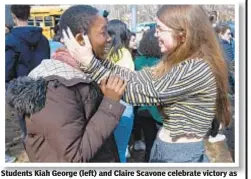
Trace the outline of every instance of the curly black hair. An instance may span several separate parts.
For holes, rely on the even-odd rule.
[[[65,30],[67,26],[70,28],[74,36],[79,33],[87,33],[90,27],[91,22],[92,23],[99,11],[95,8],[91,6],[87,5],[75,5],[66,10],[61,16],[59,26],[60,33],[61,35],[64,28]]]
[[[160,58],[161,57],[161,53],[160,48],[158,43],[158,39],[154,36],[155,30],[155,28],[153,28],[144,33],[144,34],[140,42],[138,50],[139,50],[139,53],[145,56],[152,57]]]

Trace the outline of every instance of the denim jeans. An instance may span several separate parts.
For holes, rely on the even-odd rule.
[[[209,162],[209,160],[205,153],[204,141],[187,143],[168,143],[163,141],[157,137],[154,143],[151,151],[150,162],[155,163],[205,163]]]
[[[120,101],[122,104],[126,106],[126,108],[121,118],[119,123],[116,128],[114,132],[114,135],[117,146],[120,159],[120,162],[125,163],[126,163],[126,150],[131,134],[133,126],[134,117],[133,110],[133,106],[130,105],[122,101]]]

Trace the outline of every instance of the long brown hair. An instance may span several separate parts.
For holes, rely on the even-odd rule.
[[[198,5],[164,5],[158,10],[157,15],[158,19],[168,27],[174,30],[173,37],[177,39],[177,47],[170,52],[169,54],[164,56],[162,61],[156,68],[155,74],[158,76],[162,76],[170,68],[170,64],[173,65],[188,59],[204,59],[210,66],[214,74],[217,86],[216,111],[216,115],[217,119],[223,122],[227,127],[230,121],[229,103],[228,96],[228,79],[227,66],[224,60],[220,45],[217,39],[212,26],[204,10]],[[182,43],[181,38],[183,37],[184,41]]]

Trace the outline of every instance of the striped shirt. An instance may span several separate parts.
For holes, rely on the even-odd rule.
[[[194,59],[186,60],[176,65],[168,72],[158,79],[154,78],[150,70],[148,69],[144,69],[140,71],[132,71],[128,69],[120,67],[106,60],[101,62],[94,57],[88,67],[81,66],[80,68],[87,73],[89,73],[92,79],[98,82],[105,76],[112,75],[118,75],[122,78],[127,81],[127,86],[123,96],[123,100],[136,106],[149,105],[162,105],[165,117],[163,124],[166,129],[170,131],[170,137],[174,138],[184,136],[204,137],[211,126],[211,123],[215,115],[216,94],[217,94],[215,77],[209,65],[205,60],[199,59]]]

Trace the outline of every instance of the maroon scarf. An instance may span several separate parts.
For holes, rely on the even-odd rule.
[[[57,60],[58,60],[71,66],[77,69],[79,69],[79,66],[77,62],[70,54],[67,49],[63,48],[58,49],[52,56],[52,59]]]

